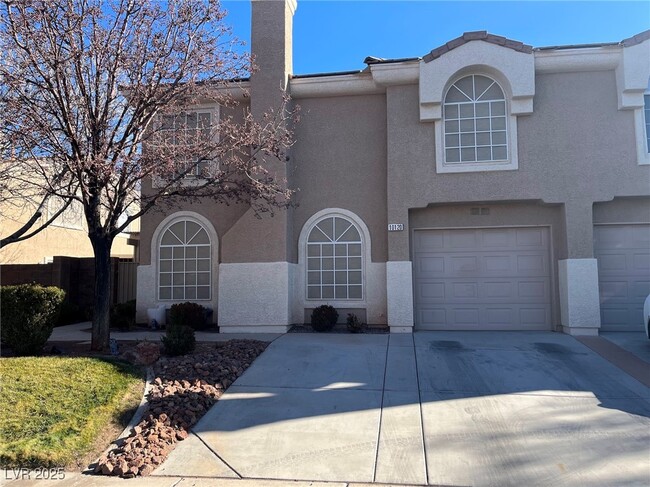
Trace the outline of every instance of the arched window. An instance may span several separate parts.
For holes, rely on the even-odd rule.
[[[341,216],[328,216],[315,223],[309,233],[307,241],[307,299],[322,300],[359,300],[363,298],[362,257],[362,240],[359,230],[353,222]]]
[[[159,248],[159,283],[158,294],[160,300],[209,300],[211,296],[211,243],[207,230],[199,223],[189,218],[174,222],[162,232]]]
[[[503,161],[508,160],[506,103],[503,91],[497,82],[487,77],[480,75],[471,75],[462,78],[452,84],[445,96],[443,109],[444,129],[445,162],[453,164]]]

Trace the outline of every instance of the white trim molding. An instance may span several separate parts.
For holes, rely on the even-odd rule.
[[[374,94],[385,93],[385,87],[377,85],[371,75],[367,73],[358,73],[356,74],[321,76],[300,78],[291,78],[289,82],[289,88],[291,97],[295,99],[306,98]]]
[[[616,68],[616,76],[619,110],[634,110],[634,120],[637,160],[639,165],[650,165],[650,149],[647,144],[644,110],[644,95],[650,88],[650,39],[638,44],[622,48],[620,52],[620,60]]]
[[[604,71],[616,69],[619,63],[621,52],[621,48],[617,46],[601,47],[557,50],[553,49],[543,50],[538,50],[534,52],[535,60],[535,70],[537,74],[598,71]]]
[[[600,305],[597,258],[586,258],[584,259],[567,259],[558,261],[561,316],[563,332],[572,335],[597,335],[601,325],[600,318]]]

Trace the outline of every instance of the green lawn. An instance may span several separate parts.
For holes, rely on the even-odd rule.
[[[118,362],[111,362],[94,358],[44,357],[0,358],[0,467],[10,467],[65,466],[77,461],[95,447],[95,440],[109,424],[114,424],[140,397],[131,397],[130,401],[124,401],[129,392],[134,396],[134,389],[141,395],[143,382],[142,373],[134,367]]]

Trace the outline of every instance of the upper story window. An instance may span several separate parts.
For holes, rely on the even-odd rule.
[[[481,75],[471,75],[462,78],[452,84],[445,96],[443,110],[444,129],[445,163],[454,164],[508,161],[507,126],[506,102],[503,90],[496,81]]]
[[[320,220],[314,225],[309,233],[307,241],[307,299],[322,300],[359,300],[363,298],[362,257],[362,241],[360,232],[356,225],[346,218],[339,216],[329,216]]]
[[[213,121],[213,113],[209,111],[198,111],[172,115],[162,115],[159,131],[162,141],[171,149],[178,148],[179,153],[174,155],[181,163],[194,166],[188,176],[198,177],[209,168],[211,160],[206,151],[210,149],[208,142],[211,138]]]

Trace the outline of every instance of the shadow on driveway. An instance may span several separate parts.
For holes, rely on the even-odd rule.
[[[210,458],[233,477],[456,485],[607,485],[646,484],[650,476],[650,390],[567,335],[551,333],[501,332],[423,332],[412,335],[285,335],[272,344],[195,427],[196,439],[178,447],[158,474],[171,475],[202,475],[186,471],[192,455]]]

